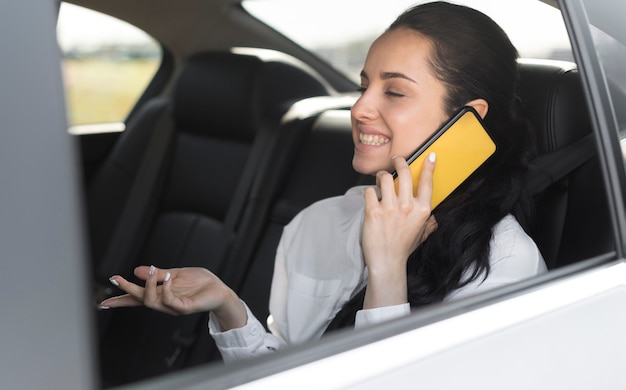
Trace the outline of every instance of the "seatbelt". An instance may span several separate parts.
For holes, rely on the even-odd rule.
[[[249,199],[254,181],[258,174],[266,167],[262,166],[267,163],[266,155],[271,144],[271,140],[277,133],[268,128],[262,128],[257,135],[252,147],[234,195],[229,206],[230,210],[236,211],[228,213],[224,222],[222,233],[222,242],[225,246],[221,254],[223,261],[219,270],[220,277],[229,286],[237,291],[236,278],[232,273],[241,273],[242,269],[246,269],[247,265],[240,259],[232,259],[238,264],[230,264],[227,260],[229,257],[229,250],[228,245],[232,244],[236,233],[239,227],[245,206]],[[255,237],[249,237],[250,240]]]
[[[591,158],[596,152],[596,148],[592,132],[579,140],[567,146],[537,157],[529,165],[529,169],[526,178],[526,187],[529,194],[533,196],[541,192],[557,181],[564,177],[568,174]]]
[[[256,177],[265,167],[267,160],[266,156],[271,143],[272,138],[276,136],[276,132],[269,128],[261,128],[255,138],[234,195],[229,206],[229,211],[224,222],[219,242],[222,246],[218,254],[220,261],[218,270],[213,270],[225,284],[237,292],[248,268],[250,259],[245,256],[231,259],[232,255],[231,250],[242,218]],[[179,328],[175,330],[172,339],[175,345],[173,354],[165,358],[169,368],[180,363],[187,367],[206,362],[208,357],[217,358],[219,354],[213,344],[198,341],[202,335],[207,332],[208,314],[191,317],[183,322]],[[249,246],[254,246],[258,237],[249,237]],[[206,264],[195,264],[204,268]],[[239,250],[236,255],[244,255]],[[259,207],[267,207],[264,203]]]
[[[126,274],[133,263],[132,258],[139,245],[137,241],[139,231],[147,216],[147,208],[150,201],[150,195],[154,193],[157,181],[165,166],[166,154],[169,148],[174,133],[173,112],[169,104],[161,113],[157,119],[157,123],[150,137],[147,148],[141,161],[134,181],[113,234],[101,263],[98,267],[97,277],[107,278],[114,274]],[[110,295],[112,291],[108,284],[97,287],[96,296],[98,302]]]
[[[529,165],[526,181],[526,186],[528,193],[532,196],[536,196],[577,168],[581,166],[593,156],[596,154],[596,148],[592,132],[586,136],[575,142],[567,146],[549,153],[540,156],[533,160]],[[561,196],[560,200],[552,202],[552,211],[557,217],[554,219],[555,225],[550,227],[550,231],[559,232],[558,235],[551,238],[552,242],[550,247],[554,248],[553,253],[543,253],[548,266],[552,268],[557,259],[557,254],[561,244],[563,227],[565,223],[565,218],[569,196],[568,192],[562,192],[551,196]]]

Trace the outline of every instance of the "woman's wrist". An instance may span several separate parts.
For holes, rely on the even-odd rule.
[[[229,288],[225,286],[225,292],[224,303],[212,311],[220,327],[221,331],[225,331],[245,326],[247,322],[247,313],[244,304],[234,292]]]
[[[403,304],[408,302],[407,289],[407,281],[406,266],[394,270],[389,268],[383,268],[379,270],[368,270],[368,280],[363,308],[366,309]]]

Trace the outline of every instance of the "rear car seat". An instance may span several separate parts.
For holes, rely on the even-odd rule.
[[[247,209],[256,205],[249,202],[249,189],[254,179],[264,175],[264,169],[270,169],[271,145],[276,139],[280,118],[289,105],[298,99],[330,93],[324,84],[309,73],[290,64],[263,61],[256,56],[219,52],[209,52],[194,56],[185,63],[178,77],[171,97],[157,98],[136,114],[105,164],[94,178],[88,191],[88,209],[94,266],[97,281],[104,284],[111,274],[119,273],[132,279],[132,269],[138,264],[153,264],[160,267],[204,266],[219,275],[240,227],[240,222]],[[100,344],[103,382],[108,386],[120,384],[167,372],[185,365],[185,348],[192,343],[198,326],[207,327],[201,316],[172,317],[144,309],[129,310],[99,313],[102,326]],[[168,113],[173,132],[172,141],[163,157],[165,161],[159,180],[149,194],[150,205],[141,210],[143,222],[137,231],[129,231],[128,236],[136,245],[123,253],[124,259],[115,259],[116,267],[103,263],[111,238],[120,227],[118,222],[133,183],[137,181],[141,158],[152,133]]]
[[[541,251],[549,268],[556,268],[611,251],[615,248],[612,239],[605,187],[600,169],[587,108],[580,78],[574,64],[563,62],[528,62],[520,62],[520,95],[534,128],[538,146],[538,156],[531,164],[529,183],[539,175],[549,178],[550,184],[535,195],[536,215],[535,230],[531,232]],[[554,166],[568,159],[569,166],[564,177],[555,176]],[[581,149],[571,150],[573,144],[587,142],[586,151],[581,153]]]

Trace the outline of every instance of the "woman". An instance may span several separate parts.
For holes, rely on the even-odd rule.
[[[226,361],[251,356],[286,345],[319,338],[327,330],[354,325],[359,327],[409,314],[411,308],[473,294],[542,273],[546,268],[538,248],[520,225],[526,223],[530,205],[523,193],[522,184],[530,147],[529,127],[518,116],[516,51],[504,33],[490,18],[470,8],[439,2],[420,5],[406,11],[371,45],[361,76],[362,95],[351,110],[354,148],[353,168],[359,172],[376,175],[377,187],[354,187],[343,196],[323,200],[304,210],[286,227],[277,250],[268,321],[269,334],[236,294],[207,269],[193,268],[162,270],[151,267],[137,267],[135,274],[146,281],[145,288],[129,282],[120,276],[112,276],[111,281],[129,294],[102,301],[103,308],[143,305],[172,314],[211,311],[209,329]],[[433,211],[431,207],[432,176],[436,163],[435,154],[425,160],[416,197],[412,190],[412,179],[405,158],[463,106],[472,106],[483,119],[498,147],[496,152],[478,171]],[[391,173],[396,169],[399,183],[397,194]]]

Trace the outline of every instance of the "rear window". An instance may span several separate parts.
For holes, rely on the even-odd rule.
[[[160,45],[143,31],[121,20],[84,8],[72,4],[62,3],[57,24],[57,36],[63,55],[62,65],[68,112],[68,119],[70,126],[116,122],[123,122],[155,74],[161,62],[161,52]]]

